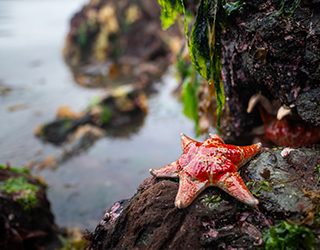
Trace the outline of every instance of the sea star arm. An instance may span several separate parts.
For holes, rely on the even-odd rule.
[[[153,176],[158,177],[176,178],[178,178],[179,173],[181,170],[182,169],[177,160],[166,166],[162,168],[158,169],[150,169],[149,171]]]
[[[253,196],[248,189],[241,178],[238,172],[227,172],[222,176],[216,184],[219,187],[232,196],[244,203],[251,206],[257,205],[259,203],[257,199],[253,197]]]
[[[188,137],[182,133],[181,132],[180,138],[181,136],[181,145],[183,152],[185,148],[190,144],[193,144],[200,143]]]
[[[257,143],[255,144],[241,147],[241,146],[226,145],[227,149],[226,157],[231,160],[234,165],[236,166],[237,170],[238,170],[246,163],[256,154],[260,151],[261,147],[261,143]]]
[[[221,137],[217,134],[209,133],[210,138],[212,139],[211,142],[213,141],[220,144],[224,144],[224,142]]]
[[[180,178],[179,183],[179,187],[178,192],[176,196],[175,202],[175,206],[179,208],[180,209],[184,208],[190,205],[195,198],[208,186],[207,183],[209,182],[201,182],[197,180],[191,180],[189,176],[184,172],[182,172],[179,177]]]

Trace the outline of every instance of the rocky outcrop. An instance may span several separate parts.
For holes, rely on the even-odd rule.
[[[293,127],[296,120],[302,120],[312,126],[319,126],[319,85],[320,79],[319,75],[320,49],[319,39],[320,33],[320,26],[318,20],[320,13],[320,4],[316,1],[302,1],[291,16],[285,16],[285,13],[278,12],[280,8],[279,1],[258,1],[246,0],[241,11],[230,20],[230,24],[222,35],[223,47],[223,56],[224,86],[227,99],[223,129],[223,133],[230,138],[235,138],[261,124],[259,117],[258,110],[250,114],[246,113],[249,99],[253,94],[260,92],[272,102],[278,102],[278,108],[283,107],[288,115],[287,117]],[[291,5],[287,1],[285,8]]]
[[[184,209],[179,209],[173,205],[179,184],[174,180],[151,177],[145,180],[131,199],[116,202],[106,213],[98,225],[86,238],[89,242],[89,249],[258,249],[265,244],[270,244],[268,238],[276,236],[279,242],[273,240],[273,244],[296,244],[295,248],[301,244],[319,245],[319,214],[318,214],[320,195],[318,187],[319,179],[320,157],[318,152],[310,149],[301,149],[286,148],[270,150],[265,149],[254,159],[241,169],[242,176],[253,194],[259,199],[259,205],[252,208],[245,205],[217,188],[208,188],[199,195],[190,206]],[[277,235],[277,229],[284,225],[288,230],[282,230],[282,234]],[[274,249],[281,249],[279,245],[273,245]],[[292,238],[296,239],[291,242],[285,241]]]
[[[181,33],[176,29],[171,28],[172,34],[162,31],[160,16],[160,7],[156,2],[152,2],[145,0],[137,0],[133,1],[123,0],[116,1],[106,0],[93,0],[83,7],[81,11],[75,14],[70,23],[70,30],[66,40],[64,51],[64,58],[73,71],[75,80],[80,84],[91,87],[97,87],[115,85],[129,83],[138,83],[144,86],[161,76],[167,68],[169,64],[170,53],[172,48],[180,49],[180,36],[176,35]]]
[[[124,136],[138,130],[143,123],[144,118],[148,110],[147,100],[144,92],[130,85],[115,88],[111,91],[100,97],[93,100],[86,110],[78,113],[73,112],[69,107],[61,107],[57,113],[57,119],[49,123],[42,125],[35,129],[35,134],[44,140],[57,144],[62,144],[67,141],[68,145],[77,144],[73,151],[76,151],[76,149],[85,148],[95,140],[106,134],[109,136]],[[73,143],[84,137],[89,138],[83,140],[83,143]],[[90,124],[91,129],[87,129]]]
[[[54,223],[54,217],[50,209],[50,204],[46,197],[45,186],[37,179],[31,176],[26,169],[20,169],[12,168],[0,165],[0,249],[5,250],[13,250],[39,249],[42,247],[47,246],[49,242],[56,238],[54,231],[55,231],[56,227]]]

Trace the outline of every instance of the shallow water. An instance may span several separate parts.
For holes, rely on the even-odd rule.
[[[43,1],[37,0],[11,1],[0,1],[0,85],[6,85],[12,90],[6,95],[0,95],[0,163],[10,162],[12,166],[21,166],[33,160],[43,159],[52,154],[57,154],[61,149],[48,143],[43,143],[33,135],[34,128],[39,124],[52,121],[59,106],[68,105],[75,111],[79,111],[85,108],[94,96],[104,92],[100,89],[87,89],[76,84],[61,55],[64,39],[68,31],[69,20],[76,11],[80,10],[86,0],[51,0]],[[92,230],[102,217],[103,211],[119,199],[128,198],[132,196],[141,182],[151,174],[147,171],[151,168],[160,168],[174,161],[181,155],[180,140],[179,134],[182,132],[195,139],[195,134],[192,121],[183,116],[181,103],[175,99],[171,92],[177,85],[171,69],[156,85],[160,91],[148,99],[149,112],[142,126],[137,133],[129,135],[128,138],[110,138],[106,137],[99,140],[88,150],[59,165],[56,170],[48,169],[32,173],[42,175],[49,184],[48,195],[57,224],[61,226],[77,227]],[[20,109],[10,112],[7,107],[19,104],[23,104]]]

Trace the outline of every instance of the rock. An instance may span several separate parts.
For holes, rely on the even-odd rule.
[[[290,125],[295,126],[295,120],[301,120],[313,126],[317,126],[320,134],[319,121],[320,117],[318,101],[320,76],[320,69],[319,65],[320,57],[320,45],[319,41],[320,31],[319,18],[320,14],[318,1],[302,1],[291,16],[285,17],[278,13],[280,8],[279,1],[267,1],[245,0],[242,9],[234,13],[229,19],[225,30],[222,34],[223,51],[222,68],[224,90],[226,101],[221,124],[221,133],[225,139],[234,140],[242,136],[247,136],[252,129],[263,124],[257,108],[253,113],[247,114],[248,102],[251,96],[260,92],[272,102],[278,102],[278,108],[282,107],[291,111],[289,116],[292,121]],[[210,87],[206,87],[199,95],[200,99],[198,110],[200,115],[209,117],[211,126],[215,127],[215,117],[211,117],[215,108],[215,97],[210,98],[211,104],[207,104],[201,96],[207,97],[206,93]],[[286,3],[286,7],[293,2],[281,1]],[[315,101],[307,101],[312,96]],[[299,128],[297,126],[291,130]]]
[[[259,200],[259,205],[253,208],[245,205],[217,188],[208,188],[199,195],[190,206],[184,209],[179,209],[173,205],[178,188],[178,183],[174,180],[151,177],[144,180],[133,197],[127,200],[116,202],[111,208],[107,210],[104,217],[97,226],[86,238],[89,242],[89,249],[259,249],[263,244],[263,239],[267,242],[266,235],[270,235],[269,230],[275,228],[272,235],[280,222],[284,225],[288,224],[286,220],[295,221],[300,226],[293,226],[309,233],[311,244],[319,244],[320,224],[315,206],[319,204],[320,198],[317,185],[319,180],[320,156],[317,150],[305,149],[298,149],[287,148],[270,150],[266,149],[259,155],[245,166],[241,170],[243,178]],[[304,221],[300,218],[306,216]],[[298,241],[296,247],[302,241]]]
[[[257,193],[260,201],[259,208],[278,218],[283,219],[287,216],[293,214],[303,214],[312,204],[311,200],[303,196],[304,194],[304,190],[316,190],[319,176],[316,174],[317,166],[320,166],[320,156],[317,151],[309,149],[303,149],[285,148],[283,149],[267,150],[260,154],[258,158],[252,160],[244,174],[247,178],[256,183],[251,186],[256,187],[251,189],[252,192],[259,190]]]
[[[39,249],[43,247],[56,238],[54,230],[55,231],[56,227],[54,223],[54,217],[50,209],[50,204],[46,197],[45,188],[38,180],[30,175],[26,169],[24,170],[7,167],[0,165],[0,249],[5,250],[16,250]]]
[[[305,92],[298,96],[297,101],[297,111],[301,118],[306,121],[313,125],[320,125],[320,88],[316,88],[311,90],[307,92]]]
[[[35,134],[44,140],[60,145],[67,141],[67,152],[75,152],[80,149],[79,145],[87,146],[97,139],[101,137],[105,134],[109,136],[123,136],[137,130],[143,122],[145,115],[147,114],[148,108],[146,97],[143,91],[134,85],[127,85],[115,88],[105,95],[93,100],[91,105],[85,111],[81,112],[74,116],[72,111],[67,108],[64,112],[64,116],[61,117],[61,108],[58,112],[58,118],[54,121],[36,128],[35,130]],[[79,141],[82,143],[75,143],[75,141]],[[83,114],[79,118],[79,114]]]
[[[9,94],[12,90],[12,89],[1,81],[0,82],[0,95],[4,96]]]
[[[96,1],[91,1],[83,7],[81,11],[75,14],[70,23],[70,30],[66,40],[64,51],[64,56],[67,63],[71,66],[75,79],[79,84],[91,87],[97,87],[133,83],[138,83],[145,86],[162,75],[169,65],[168,61],[171,51],[170,42],[183,39],[182,32],[175,28],[171,28],[171,36],[161,28],[160,13],[160,6],[152,2],[145,0],[139,0],[134,2],[126,0],[120,0],[116,2],[109,0],[100,0]]]

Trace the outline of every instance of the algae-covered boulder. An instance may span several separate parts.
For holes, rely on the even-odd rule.
[[[64,52],[64,58],[73,71],[75,79],[79,84],[92,87],[110,85],[138,82],[144,85],[163,74],[169,64],[170,48],[170,41],[172,49],[178,44],[179,50],[181,34],[177,29],[170,34],[162,30],[160,18],[160,5],[156,2],[145,0],[137,0],[133,1],[123,0],[114,1],[110,0],[93,0],[83,7],[81,11],[75,14],[70,23],[70,29],[66,41]]]
[[[39,249],[39,248],[47,245],[55,236],[54,231],[56,227],[54,223],[54,217],[51,212],[50,208],[50,204],[46,197],[45,186],[37,179],[31,176],[26,169],[21,169],[11,168],[8,166],[0,165],[0,249],[5,250],[12,250]]]
[[[35,134],[43,140],[62,145],[65,141],[69,146],[74,148],[67,151],[76,151],[79,149],[88,147],[97,139],[105,135],[112,136],[125,136],[138,130],[143,123],[145,117],[148,111],[147,101],[145,93],[140,89],[133,85],[127,85],[115,88],[111,91],[107,92],[102,96],[95,98],[87,108],[81,112],[77,113],[73,112],[69,107],[63,106],[58,110],[56,120],[40,126],[35,129]],[[73,143],[79,141],[80,138],[81,143]]]
[[[320,193],[318,187],[319,180],[320,158],[319,152],[311,149],[301,149],[286,148],[270,150],[265,149],[254,159],[241,169],[242,177],[251,191],[258,199],[260,203],[252,208],[244,204],[217,188],[210,187],[201,193],[190,206],[181,210],[174,206],[174,201],[178,188],[178,182],[166,179],[151,177],[145,180],[132,198],[117,202],[108,210],[96,228],[86,237],[89,242],[89,249],[262,249],[287,249],[282,247],[294,247],[290,249],[314,249],[315,246],[319,246],[320,226],[319,211]]]

